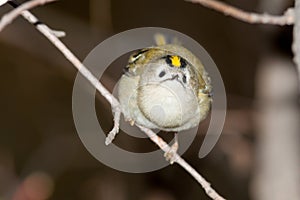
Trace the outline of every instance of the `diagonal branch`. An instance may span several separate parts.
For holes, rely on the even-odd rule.
[[[205,180],[197,171],[182,158],[176,153],[175,152],[174,157],[175,157],[174,162],[178,164],[188,172],[202,187],[210,198],[214,200],[226,200],[216,192],[210,185],[210,183]],[[147,134],[147,135],[154,143],[158,145],[160,149],[164,151],[166,153],[170,151],[171,149],[171,147],[161,138],[151,130],[149,129],[136,124],[136,126],[140,128],[143,132]]]
[[[111,105],[113,109],[114,113],[114,122],[118,121],[121,113],[119,101],[99,82],[99,81],[81,62],[58,38],[56,34],[47,26],[44,24],[40,24],[35,27],[66,57],[75,67],[106,99]],[[3,24],[0,31],[14,19],[19,15],[21,15],[31,23],[35,23],[36,19],[30,12],[25,10],[52,0],[34,0],[24,4],[13,11],[4,16],[5,22],[0,21],[0,24]],[[224,200],[224,198],[217,194],[214,189],[212,189],[209,183],[194,169],[183,159],[177,154],[175,154],[176,162],[183,168],[193,176],[204,189],[208,196],[215,200]],[[152,131],[144,127],[137,125],[140,129],[148,135],[150,139],[160,147],[164,152],[168,152],[170,150],[170,146]],[[31,14],[29,15],[22,15],[25,11]],[[114,129],[118,129],[118,125],[115,124]],[[35,2],[35,5],[30,3]]]
[[[23,4],[17,8],[13,10],[7,14],[6,14],[1,18],[0,25],[0,31],[2,31],[4,27],[11,23],[12,21],[20,15],[22,14],[22,12],[37,6],[42,5],[46,3],[52,2],[56,0],[33,0],[35,1],[30,1],[26,3]]]
[[[221,2],[213,0],[186,0],[186,1],[200,4],[208,8],[215,10],[224,14],[245,22],[253,24],[264,24],[279,25],[283,26],[284,25],[291,25],[293,24],[295,20],[294,11],[292,8],[288,8],[283,15],[279,16],[266,14],[260,14],[248,12],[242,10]]]

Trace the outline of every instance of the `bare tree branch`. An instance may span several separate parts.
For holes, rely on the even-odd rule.
[[[35,1],[30,1],[23,4],[17,8],[13,10],[7,14],[3,16],[0,22],[0,31],[2,31],[4,27],[11,23],[14,19],[18,17],[24,11],[43,4],[55,1],[56,0],[33,0]]]
[[[188,172],[202,187],[205,191],[207,195],[211,198],[215,200],[226,200],[221,196],[211,187],[209,182],[208,182],[191,166],[182,158],[176,153],[174,156],[175,157],[174,162],[178,164]],[[147,134],[150,139],[156,144],[158,145],[160,149],[161,149],[166,153],[170,151],[171,149],[171,147],[161,138],[151,130],[149,129],[136,124],[136,126],[140,128],[143,132]]]
[[[9,1],[7,0],[0,0],[0,6],[1,6],[7,3]]]
[[[260,14],[248,12],[242,10],[226,4],[225,3],[213,0],[186,0],[186,1],[194,3],[198,3],[202,5],[211,9],[213,9],[224,14],[232,17],[245,22],[255,24],[263,24],[282,25],[280,26],[287,25],[291,25],[294,23],[295,19],[294,14],[294,10],[291,8],[287,9],[283,15],[279,16],[272,15],[266,14]]]
[[[49,27],[43,24],[36,26],[36,28],[53,44],[75,67],[106,99],[111,105],[113,109],[114,114],[114,118],[115,124],[112,133],[118,129],[118,125],[121,112],[120,105],[118,101],[99,81],[80,61],[57,37]],[[175,154],[175,162],[177,163],[193,176],[204,189],[208,196],[215,200],[224,200],[224,198],[217,194],[214,189],[212,189],[209,183],[194,169],[185,161],[177,154]],[[19,15],[21,15],[32,24],[33,19],[27,16],[27,17],[21,14],[27,9],[53,0],[34,0],[26,3],[25,2],[26,6],[21,6],[10,13],[7,14],[9,23],[4,22],[8,20],[6,19],[2,23],[3,17],[0,24],[4,23],[3,24],[0,31],[8,24]],[[137,125],[140,129],[148,135],[151,140],[155,143],[165,152],[170,152],[171,147],[153,132],[151,130],[141,126]],[[38,19],[34,17],[34,21]],[[35,1],[35,4],[30,4]],[[9,17],[12,15],[14,17]]]

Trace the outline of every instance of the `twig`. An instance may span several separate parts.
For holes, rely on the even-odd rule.
[[[0,31],[2,31],[4,27],[5,27],[13,21],[16,17],[20,15],[20,14],[32,24],[36,26],[46,26],[46,25],[42,23],[32,14],[28,11],[27,10],[37,6],[40,5],[51,2],[55,1],[57,0],[33,0],[35,1],[30,1],[19,6],[16,2],[11,1],[7,1],[7,2],[17,8],[15,9],[9,13],[3,16],[0,22]],[[53,34],[57,37],[63,37],[65,36],[65,32],[61,31],[50,29]]]
[[[13,20],[21,14],[22,14],[22,12],[37,6],[42,5],[46,3],[52,2],[56,0],[32,0],[34,1],[30,1],[23,4],[17,8],[13,10],[7,14],[3,16],[0,22],[0,31],[2,31],[4,27],[11,23]]]
[[[9,1],[7,0],[0,0],[0,6],[1,6],[7,3]]]
[[[224,14],[232,17],[245,22],[255,24],[263,24],[282,25],[280,26],[287,25],[291,25],[293,24],[295,20],[294,11],[292,8],[288,8],[284,13],[284,14],[280,16],[265,14],[260,14],[248,12],[242,10],[226,4],[225,3],[213,0],[186,0],[186,1],[194,3],[198,3],[202,5],[211,9],[213,9]]]
[[[119,103],[116,98],[112,95],[110,93],[98,80],[81,62],[62,42],[58,39],[56,34],[49,27],[44,24],[41,24],[35,27],[55,46],[60,50],[63,54],[78,70],[101,94],[105,97],[112,106],[116,113],[119,111]],[[44,4],[46,2],[50,2],[54,0],[34,0],[23,4],[6,15],[1,19],[0,23],[1,25],[4,18],[3,27],[0,26],[0,32],[7,24],[7,18],[12,20],[16,18],[16,16],[21,15],[28,21],[31,23],[35,23],[39,20],[33,15],[28,11],[26,15],[26,9],[31,8],[38,5]]]
[[[197,171],[182,158],[176,153],[175,152],[174,157],[175,157],[174,162],[178,164],[188,172],[202,187],[210,198],[214,200],[226,200],[216,192],[210,185],[210,183],[205,180]],[[147,134],[147,135],[154,143],[158,145],[160,149],[161,149],[166,153],[170,151],[171,149],[171,147],[161,138],[151,130],[149,129],[136,124],[136,126],[140,128],[143,132]]]
[[[79,60],[57,37],[49,27],[45,25],[41,26],[36,26],[37,29],[69,60],[88,81],[104,96],[111,105],[113,109],[114,113],[114,117],[115,125],[113,131],[117,132],[120,115],[121,114],[120,105],[118,101],[100,82]],[[177,154],[175,154],[176,158],[175,162],[177,163],[193,176],[201,185],[205,190],[208,196],[215,200],[225,200],[213,190],[208,182],[194,169],[187,163]],[[170,148],[166,142],[165,142],[153,132],[151,130],[141,126],[138,126],[141,130],[147,134],[151,140],[159,146],[164,152],[169,152]],[[21,15],[23,11],[33,7],[20,6],[17,12],[12,10],[14,16]],[[40,1],[40,3],[34,5],[39,5],[45,2],[45,0],[34,0],[34,2]],[[27,18],[23,14],[23,17],[31,23],[32,23],[32,18]],[[3,25],[2,30],[7,24],[7,23]],[[8,13],[7,16],[11,16],[11,13]],[[31,1],[25,4],[29,4],[33,1]],[[15,17],[11,18],[11,22],[12,21]]]

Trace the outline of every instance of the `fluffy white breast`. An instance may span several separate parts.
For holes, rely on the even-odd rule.
[[[180,82],[176,80],[169,80],[158,84],[148,84],[139,87],[138,92],[138,104],[139,108],[146,118],[155,124],[162,129],[172,129],[177,128],[183,125],[193,118],[197,117],[199,114],[199,108],[197,98],[191,90],[184,88]]]

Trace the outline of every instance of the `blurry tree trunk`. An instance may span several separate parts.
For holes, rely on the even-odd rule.
[[[300,173],[299,126],[300,119],[299,110],[297,103],[298,86],[297,81],[297,74],[291,61],[278,58],[278,56],[273,56],[269,60],[265,60],[259,68],[257,80],[257,88],[258,110],[256,118],[257,138],[257,144],[256,155],[257,159],[256,168],[254,172],[254,179],[252,185],[252,193],[255,200],[271,200],[294,199],[300,199]]]

